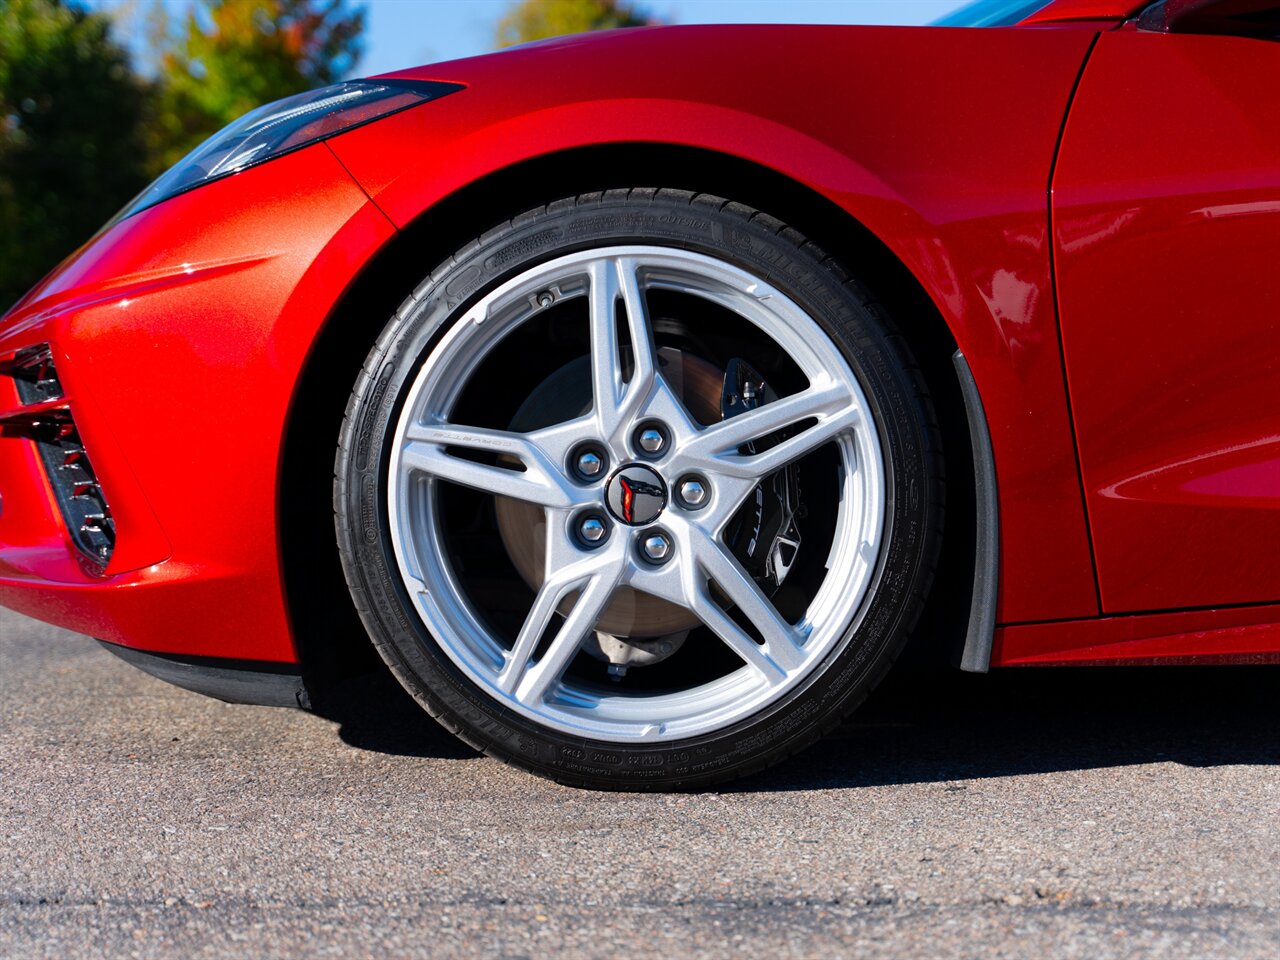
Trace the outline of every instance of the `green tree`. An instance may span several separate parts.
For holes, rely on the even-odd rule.
[[[497,43],[502,48],[526,42],[559,36],[598,30],[649,25],[658,22],[625,0],[520,0],[500,20],[497,27]]]
[[[112,40],[109,20],[62,0],[0,0],[0,312],[7,308],[57,262],[90,235],[146,183],[141,128],[147,90],[132,74],[127,53]]]
[[[349,7],[346,0],[200,0],[175,29],[171,24],[160,61],[159,102],[153,130],[152,159],[157,172],[167,168],[209,136],[244,113],[264,103],[339,80],[350,71],[361,56],[365,9]]]

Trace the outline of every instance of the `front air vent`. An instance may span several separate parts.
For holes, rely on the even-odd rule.
[[[41,344],[20,351],[0,367],[0,372],[12,377],[15,382],[21,403],[25,405],[42,404],[65,397],[54,367],[51,348],[48,344]]]
[[[87,560],[101,571],[109,561],[115,545],[115,524],[101,487],[69,411],[62,411],[60,415],[40,421],[32,432],[71,538]]]
[[[19,407],[0,414],[0,432],[4,436],[26,437],[35,443],[71,540],[91,572],[100,575],[105,569],[114,550],[116,535],[114,519],[81,438],[54,363],[50,345],[41,344],[23,350],[0,362],[0,374],[12,378],[18,394]]]

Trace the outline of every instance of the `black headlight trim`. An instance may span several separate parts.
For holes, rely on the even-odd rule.
[[[437,100],[464,89],[465,85],[456,82],[391,78],[368,78],[343,82],[297,95],[299,98],[346,86],[350,87],[395,88],[420,94],[422,99],[394,106],[370,116],[353,120],[337,129],[328,131],[286,146],[268,150],[259,158],[246,160],[232,168],[179,185],[161,188],[165,180],[238,124],[245,118],[236,121],[211,137],[150,184],[134,198],[108,223],[108,227],[165,201],[353,130]],[[249,113],[246,117],[294,99],[290,97],[267,104]],[[322,116],[337,115],[340,110]]]

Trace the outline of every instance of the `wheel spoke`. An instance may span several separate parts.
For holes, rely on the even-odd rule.
[[[510,497],[553,508],[568,508],[575,504],[574,491],[558,468],[528,435],[482,428],[416,424],[406,431],[406,442],[402,450],[402,463],[409,469],[495,495]],[[449,453],[451,448],[506,457],[516,461],[510,465],[482,463]]]
[[[612,597],[620,571],[618,565],[612,564],[603,572],[595,565],[596,572],[583,575],[560,576],[544,583],[524,624],[508,662],[499,678],[499,687],[530,707],[540,703],[574,658]],[[577,599],[543,656],[532,665],[528,662],[564,596],[575,589],[580,590]]]
[[[505,664],[498,677],[498,686],[507,694],[513,693],[522,677],[539,642],[564,598],[591,578],[593,565],[582,562],[556,572],[541,584]]]
[[[808,453],[860,422],[860,411],[845,386],[836,382],[829,382],[762,406],[752,411],[724,421],[704,430],[688,445],[687,452],[690,457],[711,461],[713,471],[741,477],[760,477],[773,472]],[[805,422],[814,420],[793,436],[760,453],[742,453],[739,448],[781,430]]]
[[[771,601],[739,563],[718,544],[708,541],[698,553],[697,561],[709,578],[734,605],[738,607],[760,634],[764,642],[763,650],[752,638],[746,637],[751,645],[785,674],[799,666],[805,658],[798,631],[781,616]],[[742,652],[736,644],[726,639],[737,652]],[[745,635],[737,625],[733,624],[735,632]]]
[[[659,375],[644,407],[643,416],[664,422],[672,433],[678,448],[690,438],[698,436],[702,429],[689,413],[682,400],[667,380]]]
[[[855,408],[849,407],[839,413],[823,419],[795,435],[758,454],[748,454],[740,456],[742,472],[750,476],[767,476],[808,454],[858,424],[862,414]]]
[[[633,417],[647,399],[657,376],[656,354],[643,293],[639,285],[636,261],[624,257],[593,262],[589,269],[589,301],[593,392],[597,415],[605,432],[611,434]],[[624,361],[621,345],[624,341],[629,345],[632,364],[630,380],[623,381]],[[617,303],[620,298],[623,304],[626,321],[626,332],[619,329]]]
[[[770,686],[784,682],[788,672],[774,659],[714,601],[705,585],[698,585],[686,599],[686,604],[710,630],[714,632],[726,645],[760,675]]]

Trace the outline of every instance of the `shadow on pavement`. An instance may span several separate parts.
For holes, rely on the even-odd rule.
[[[944,784],[973,779],[1163,762],[1205,767],[1234,764],[1280,764],[1280,667],[1189,667],[1010,669],[986,675],[916,671],[894,673],[839,730],[789,761],[723,789],[738,792],[799,790],[934,782]],[[478,754],[444,730],[421,709],[390,675],[380,672],[348,683],[326,706],[322,714],[338,723],[341,740],[356,748],[395,755],[452,759],[474,758]]]
[[[394,755],[442,759],[467,759],[479,756],[477,752],[440,726],[399,684],[388,671],[380,669],[350,681],[332,693],[317,713],[339,724],[338,733],[343,742],[360,749]]]
[[[1203,767],[1237,764],[1280,764],[1280,668],[1260,667],[1150,667],[1009,669],[985,675],[942,673],[893,675],[838,731],[792,760],[730,787],[736,791],[774,791],[953,781],[1164,762]]]

